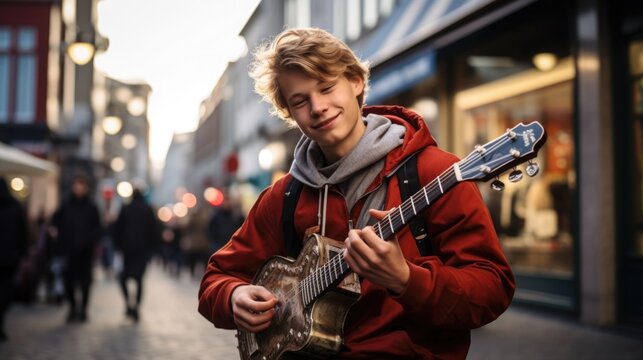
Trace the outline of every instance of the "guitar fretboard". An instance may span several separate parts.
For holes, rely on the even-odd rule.
[[[379,237],[383,239],[389,239],[447,191],[458,183],[455,173],[454,165],[446,170],[427,185],[397,207],[393,208],[383,219],[372,226]],[[317,269],[298,284],[305,307],[311,303],[331,286],[335,285],[338,282],[350,271],[350,267],[343,259],[342,253],[334,256],[325,264]]]

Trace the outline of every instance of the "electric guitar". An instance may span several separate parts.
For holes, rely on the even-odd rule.
[[[343,242],[313,234],[307,238],[297,259],[275,256],[268,260],[255,275],[252,284],[263,286],[280,300],[269,328],[259,333],[252,333],[240,330],[237,334],[241,359],[248,360],[268,360],[286,358],[290,355],[320,358],[328,357],[338,353],[342,344],[343,324],[348,311],[360,295],[360,286],[358,276],[351,271],[342,256]],[[540,122],[533,122],[528,125],[518,124],[503,135],[483,145],[479,145],[464,159],[454,164],[400,205],[388,212],[387,216],[373,226],[378,236],[383,239],[389,239],[431,204],[461,181],[485,181],[496,177],[490,187],[500,191],[505,186],[496,178],[505,170],[513,168],[508,179],[513,182],[522,179],[522,172],[514,166],[529,160],[529,164],[526,168],[527,175],[532,176],[538,174],[539,166],[531,160],[546,140],[546,134]]]

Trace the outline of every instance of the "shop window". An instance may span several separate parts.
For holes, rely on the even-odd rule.
[[[574,260],[574,244],[571,224],[572,196],[575,186],[574,147],[573,138],[573,86],[574,68],[570,58],[557,61],[555,66],[546,71],[532,69],[520,71],[508,76],[457,93],[455,99],[456,133],[458,137],[455,142],[458,155],[464,156],[477,144],[483,144],[499,136],[507,129],[517,124],[538,121],[543,125],[548,135],[547,142],[536,159],[541,171],[532,179],[525,175],[520,182],[510,183],[505,174],[499,178],[507,185],[503,191],[492,190],[488,184],[480,184],[481,190],[491,213],[495,227],[512,267],[519,273],[558,275],[568,277],[573,276]]]
[[[635,229],[629,249],[628,254],[643,258],[643,40],[634,41],[630,46],[630,67],[633,108],[632,113],[631,131],[633,144],[632,155],[633,162],[631,165],[633,169],[632,174],[634,175],[632,192],[633,210],[633,214]]]

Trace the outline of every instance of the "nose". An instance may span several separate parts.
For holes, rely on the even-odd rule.
[[[310,110],[311,108],[311,115],[316,116],[322,115],[327,109],[328,111],[328,104],[325,98],[322,94],[313,94],[310,98],[311,105]]]

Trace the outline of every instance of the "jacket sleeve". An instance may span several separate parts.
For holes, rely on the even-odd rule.
[[[229,242],[210,257],[207,268],[200,285],[198,311],[217,327],[231,329],[235,328],[232,315],[230,296],[236,287],[250,283],[254,274],[266,260],[276,254],[283,254],[284,246],[280,236],[281,230],[281,210],[283,206],[283,192],[278,183],[262,192],[243,224],[232,236]]]
[[[407,260],[410,268],[410,277],[406,290],[396,299],[413,318],[440,328],[457,329],[470,329],[482,326],[494,320],[504,312],[511,302],[515,288],[514,277],[502,250],[486,206],[476,185],[472,182],[458,183],[430,207],[426,214],[429,240],[433,251],[433,255]],[[444,169],[455,160],[451,159],[437,168]],[[433,178],[438,174],[434,174],[429,178]]]

